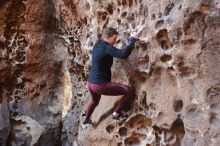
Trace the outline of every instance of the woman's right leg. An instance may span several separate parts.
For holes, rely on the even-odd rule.
[[[90,93],[90,98],[89,102],[87,106],[86,113],[86,120],[89,120],[94,110],[99,103],[101,96],[101,94],[93,93],[95,92],[91,89],[94,88],[91,84],[87,83],[87,86]]]

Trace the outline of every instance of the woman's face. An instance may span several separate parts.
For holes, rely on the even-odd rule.
[[[118,35],[112,35],[112,36],[108,38],[109,43],[113,45],[114,44],[118,41],[117,40]]]

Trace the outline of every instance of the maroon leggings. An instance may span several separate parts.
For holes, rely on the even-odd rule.
[[[121,110],[126,106],[130,106],[134,100],[134,88],[130,86],[122,84],[112,82],[95,84],[90,82],[87,82],[87,87],[90,93],[91,97],[89,102],[87,106],[86,117],[86,119],[90,119],[91,116],[94,110],[99,103],[102,94],[103,95],[113,95],[111,96],[123,95],[123,96],[120,101],[115,110],[115,112],[120,113]]]

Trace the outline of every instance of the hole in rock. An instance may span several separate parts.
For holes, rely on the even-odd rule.
[[[97,36],[98,40],[102,38],[102,34],[98,34]]]
[[[108,16],[107,12],[98,11],[97,14],[99,20],[104,21],[107,19],[107,14]]]
[[[149,106],[148,106],[146,97],[147,95],[145,91],[143,91],[141,95],[141,105],[142,105],[144,109],[148,111],[149,110]]]
[[[122,40],[117,40],[116,44],[119,44],[121,41]]]
[[[15,117],[19,115],[20,114],[16,111],[14,112],[12,112],[12,116]]]
[[[3,91],[1,83],[0,84],[0,104],[1,104],[3,100],[2,93],[3,95]]]
[[[85,9],[88,10],[90,10],[90,4],[87,2],[85,5]]]
[[[127,18],[128,22],[129,20],[132,27],[133,30],[136,26],[135,17],[135,15],[133,13],[131,14],[129,14]]]
[[[88,44],[90,47],[94,46],[94,44],[91,40]]]
[[[130,118],[125,124],[125,126],[130,128],[134,128],[134,127],[138,128],[142,129],[140,128],[145,128],[149,126],[151,126],[152,122],[152,120],[148,118],[144,115],[140,114],[136,114],[136,115]]]
[[[138,43],[138,48],[139,48],[144,51],[148,49],[149,47],[150,49],[150,43],[149,42],[141,41],[139,42]]]
[[[155,20],[156,17],[154,13],[153,15],[152,13],[151,20]]]
[[[194,39],[185,39],[187,40],[182,40],[182,42],[184,45],[188,45],[196,43],[196,40]]]
[[[120,121],[119,126],[122,126],[123,124],[123,122],[121,122]]]
[[[187,76],[194,72],[193,69],[186,66],[181,66],[179,67],[180,75],[183,76]]]
[[[139,108],[137,107],[134,108],[135,113],[137,113],[139,110]]]
[[[162,49],[169,49],[169,48],[168,44],[166,40],[161,40],[160,45]]]
[[[177,118],[173,123],[171,129],[171,130],[177,137],[176,143],[174,144],[179,145],[181,145],[182,139],[184,137],[185,133],[184,124],[182,120],[183,119]]]
[[[161,141],[160,143],[161,139],[161,136],[160,136],[162,133],[161,127],[160,129],[159,127],[155,125],[151,128],[153,128],[155,132],[155,140],[156,144],[155,142],[156,145],[154,146],[161,146]]]
[[[118,0],[117,3],[118,1],[118,6],[121,6],[121,1]]]
[[[114,9],[113,4],[108,4],[107,9],[107,10],[109,14],[113,14]]]
[[[172,44],[171,44],[169,39],[167,30],[165,29],[160,30],[158,33],[157,32],[156,38],[158,42],[161,46],[162,49],[168,49],[168,48],[172,47]]]
[[[11,49],[8,51],[10,55],[12,53],[12,49]]]
[[[113,125],[109,125],[106,127],[106,131],[110,134],[113,132],[115,127]]]
[[[162,62],[166,62],[171,60],[172,58],[172,56],[170,55],[164,54],[164,55],[160,57],[160,59]]]
[[[210,9],[210,6],[207,4],[202,3],[200,7],[200,11],[202,14],[206,14],[209,13]]]
[[[4,49],[5,47],[5,45],[3,41],[0,41],[0,49]]]
[[[128,3],[129,7],[132,7],[133,3],[134,0],[128,0]]]
[[[217,106],[218,108],[218,103],[212,103],[210,106],[210,108],[211,110],[216,108]]]
[[[161,74],[162,70],[162,68],[158,66],[152,65],[150,68],[150,70],[149,75],[152,76],[159,76]]]
[[[190,104],[192,105],[188,105],[186,108],[187,113],[186,111],[187,114],[192,114],[198,111],[197,109],[197,105],[195,104]]]
[[[146,139],[148,137],[146,135],[141,133],[137,133],[133,131],[131,135],[126,139],[125,140],[124,142],[126,146],[129,145],[130,146],[139,145],[141,142],[142,141]]]
[[[149,59],[150,60],[148,55],[144,55],[146,56],[140,57],[138,59],[138,63],[140,64],[147,65],[149,63]]]
[[[17,101],[21,99],[21,97],[19,96],[14,96],[15,101]]]
[[[157,29],[163,25],[164,24],[164,20],[159,20],[155,25],[156,30]]]
[[[177,39],[179,40],[182,36],[183,34],[181,28],[178,28],[177,31]]]
[[[146,76],[148,75],[146,73],[141,71],[140,69],[136,69],[135,72],[134,76],[136,80],[137,78],[138,81],[145,82],[147,78]]]
[[[120,9],[118,7],[117,12],[118,13],[120,13]]]
[[[158,14],[158,18],[161,18],[162,16],[162,12],[161,12]]]
[[[183,101],[182,100],[178,100],[173,103],[173,107],[175,112],[180,112],[182,110],[183,106]]]
[[[162,113],[164,112],[159,112],[157,118],[160,119],[162,118],[164,114]]]
[[[169,72],[170,71],[174,71],[174,67],[172,66],[167,68]]]
[[[206,95],[207,93],[206,98],[206,102],[210,103],[211,104],[210,109],[211,107],[211,106],[216,105],[214,104],[220,103],[220,84],[218,83],[212,86],[208,89]]]
[[[181,76],[187,76],[194,72],[194,69],[187,66],[185,64],[183,60],[185,59],[181,56],[179,59],[178,64],[177,62],[178,69],[180,73]]]
[[[122,4],[123,6],[127,6],[127,1],[126,0],[122,0]]]
[[[12,121],[13,127],[24,125],[27,123],[21,120],[12,120],[11,123]]]
[[[122,12],[121,15],[122,18],[125,18],[127,16],[127,12]]]
[[[25,86],[24,82],[21,83],[17,84],[16,83],[16,88],[19,89],[23,89]],[[17,90],[16,93],[17,91],[17,93],[21,91]]]
[[[125,127],[121,127],[118,132],[121,137],[127,136],[127,128]]]
[[[138,137],[136,136],[131,137],[133,136],[130,137],[126,139],[125,140],[124,142],[126,146],[139,145],[140,143],[140,141]]]
[[[141,15],[143,12],[143,8],[144,10],[143,4],[140,4],[139,11]]]
[[[204,27],[203,16],[203,14],[201,12],[197,11],[189,15],[185,15],[187,16],[185,17],[189,16],[188,17],[185,21],[183,25],[183,29],[186,35],[190,34],[189,35],[193,32],[191,31],[197,31]],[[198,28],[200,29],[197,29]]]
[[[174,6],[174,5],[175,4],[171,3],[167,5],[165,9],[164,14],[165,16],[169,15],[170,12]]]
[[[156,105],[154,103],[150,103],[149,106],[150,110],[151,110],[155,111],[156,109]]]
[[[146,17],[148,17],[148,9],[146,5],[145,7],[142,3],[139,8],[139,14],[142,15]],[[147,21],[144,19],[143,19],[143,20]],[[145,24],[144,22],[143,24]]]
[[[219,116],[215,113],[211,112],[209,116],[209,123],[211,124],[215,124],[219,123],[219,121],[217,117]]]
[[[121,20],[119,19],[117,19],[117,23],[120,24],[121,24]]]
[[[85,16],[83,20],[84,25],[87,25],[87,18]]]
[[[17,56],[15,58],[16,61],[20,63],[25,61],[25,59],[26,57],[22,54],[17,53]]]
[[[139,106],[138,112],[139,111],[143,111],[143,108]]]

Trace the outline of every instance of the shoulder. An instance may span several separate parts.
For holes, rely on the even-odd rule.
[[[99,40],[95,43],[94,48],[99,47],[107,46],[108,44],[108,43],[101,39]]]

